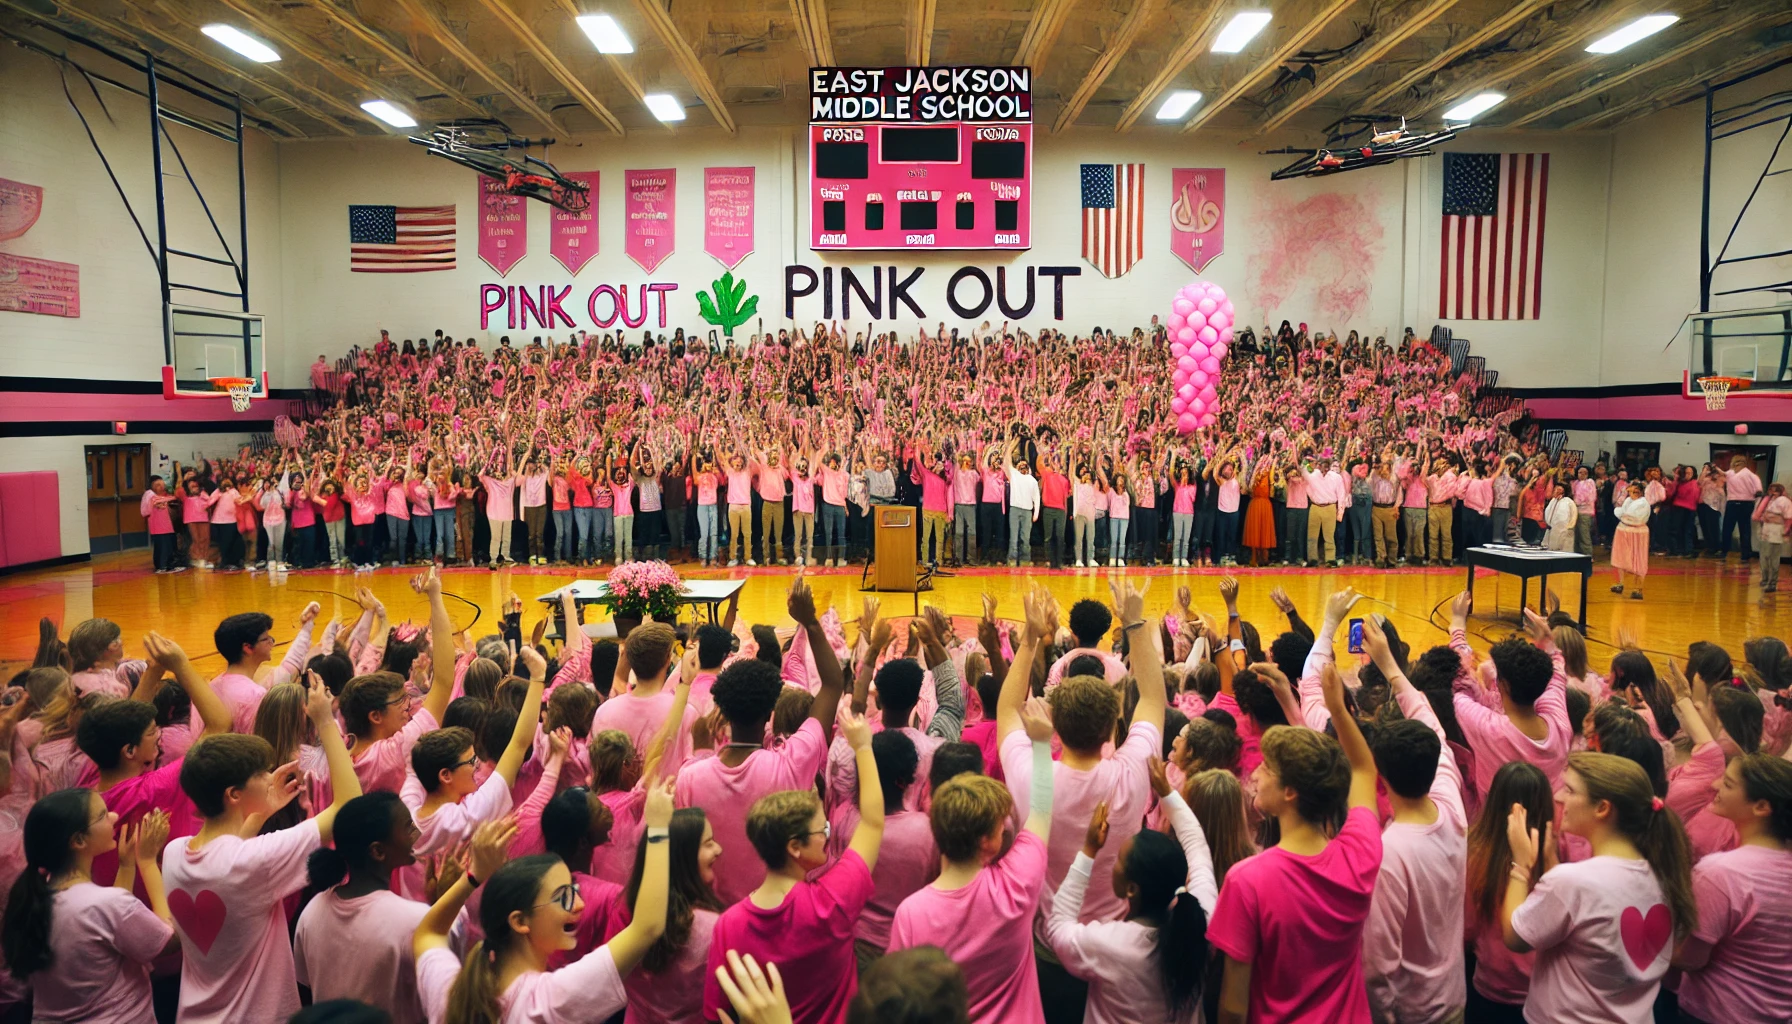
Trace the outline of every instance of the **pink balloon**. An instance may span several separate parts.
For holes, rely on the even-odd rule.
[[[1226,329],[1232,326],[1233,320],[1221,310],[1216,310],[1214,314],[1206,319],[1206,326],[1212,327],[1217,331]]]
[[[1189,377],[1189,371],[1178,365],[1173,369],[1172,374],[1173,383],[1178,386],[1187,381]]]
[[[1198,398],[1190,400],[1187,404],[1188,409],[1198,415],[1206,412],[1206,403]]]
[[[1206,316],[1197,310],[1191,313],[1185,320],[1186,326],[1199,330],[1201,328],[1207,326],[1208,320]]]
[[[1208,326],[1200,329],[1196,334],[1197,339],[1202,343],[1210,346],[1218,340],[1218,332],[1215,328]]]
[[[1188,352],[1188,346],[1179,340],[1171,342],[1171,349],[1173,357],[1179,358]]]
[[[1210,297],[1204,296],[1197,302],[1197,308],[1202,314],[1207,315],[1212,314],[1218,307],[1218,303]]]
[[[1198,417],[1198,426],[1211,426],[1216,423],[1217,417],[1214,412],[1210,411]],[[1184,433],[1192,431],[1184,429]],[[1181,425],[1181,421],[1179,421],[1179,428]]]
[[[1224,359],[1229,351],[1229,343],[1225,340],[1220,340],[1210,347],[1210,353],[1217,358]]]
[[[1173,413],[1180,415],[1187,409],[1187,404],[1186,400],[1179,396],[1172,398],[1171,406]]]
[[[1185,326],[1176,334],[1176,339],[1186,344],[1194,342],[1198,336],[1198,332],[1196,328]]]
[[[1197,302],[1205,293],[1200,282],[1195,282],[1184,286],[1179,291],[1180,296],[1187,299],[1191,302]]]
[[[1207,357],[1210,353],[1209,347],[1203,342],[1198,341],[1192,346],[1190,346],[1189,351],[1197,360]]]
[[[1234,335],[1234,331],[1232,327],[1223,328],[1219,333],[1219,340],[1229,345]]]
[[[1183,298],[1178,298],[1173,302],[1172,309],[1175,314],[1184,317],[1195,308],[1195,304],[1190,300]]]
[[[1208,295],[1218,303],[1226,301],[1226,294],[1223,288],[1216,284],[1208,283]]]
[[[1167,320],[1168,331],[1172,336],[1186,325],[1186,318],[1178,314],[1172,313]]]
[[[1218,374],[1221,368],[1218,359],[1211,356],[1201,360],[1199,364],[1200,368],[1210,374]]]
[[[1210,387],[1210,375],[1205,370],[1197,369],[1190,373],[1188,380],[1197,387],[1205,389]]]
[[[1177,425],[1179,431],[1184,434],[1192,433],[1202,425],[1202,418],[1190,412],[1185,412],[1179,415]],[[1211,420],[1211,413],[1207,417]]]
[[[1177,366],[1188,373],[1192,373],[1199,367],[1199,360],[1191,355],[1185,355],[1178,360]]]
[[[1177,395],[1182,398],[1185,402],[1194,399],[1198,394],[1198,389],[1191,383],[1186,383],[1177,390]]]
[[[1203,400],[1210,403],[1214,402],[1216,398],[1216,390],[1210,383],[1200,389],[1197,396]]]
[[[1231,300],[1227,299],[1223,301],[1221,308],[1231,318],[1234,314],[1234,306]]]

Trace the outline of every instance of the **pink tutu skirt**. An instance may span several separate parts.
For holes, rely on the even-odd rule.
[[[1632,573],[1639,576],[1647,576],[1650,536],[1647,527],[1620,525],[1617,529],[1612,545],[1611,561],[1614,568]]]

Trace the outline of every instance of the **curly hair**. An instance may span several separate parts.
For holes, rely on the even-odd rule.
[[[1305,820],[1329,832],[1342,825],[1351,781],[1351,771],[1338,740],[1304,727],[1273,726],[1263,734],[1260,744],[1264,762],[1276,776],[1281,786],[1295,790],[1295,810]]]

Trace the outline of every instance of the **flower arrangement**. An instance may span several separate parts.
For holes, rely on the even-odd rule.
[[[670,565],[662,561],[631,561],[618,566],[607,576],[608,594],[598,602],[611,610],[613,616],[640,618],[651,615],[656,621],[671,622],[676,619],[678,602],[684,588],[683,580]]]

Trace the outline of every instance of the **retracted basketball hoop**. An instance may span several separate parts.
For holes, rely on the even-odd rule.
[[[1708,411],[1726,408],[1727,397],[1731,390],[1742,391],[1747,390],[1751,383],[1747,378],[1724,376],[1708,376],[1698,378]]]
[[[255,383],[253,379],[245,377],[214,377],[209,379],[214,388],[229,393],[233,411],[240,413],[250,409],[252,391]]]

